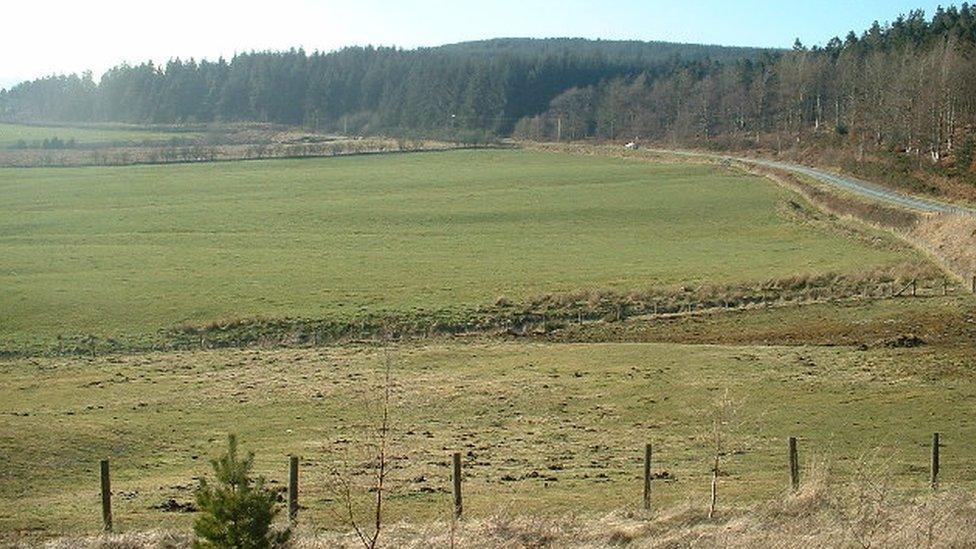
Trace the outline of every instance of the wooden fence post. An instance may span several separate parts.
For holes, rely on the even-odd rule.
[[[652,450],[652,446],[649,442],[645,447],[644,460],[644,476],[643,499],[643,508],[646,510],[650,510],[651,506],[651,470]]]
[[[917,279],[913,279],[912,284],[912,296],[915,297],[917,296]]]
[[[789,437],[789,463],[791,486],[793,493],[799,490],[799,468],[797,446],[797,441],[796,437]]]
[[[455,519],[461,519],[463,508],[462,502],[461,483],[461,455],[458,451],[453,454],[453,487],[454,515]]]
[[[719,471],[719,456],[717,453],[714,457],[714,462],[712,472],[710,495],[710,502],[708,514],[708,518],[710,519],[714,518],[717,507],[717,483]]]
[[[299,478],[298,479],[299,460],[298,456],[290,455],[289,472],[288,497],[288,514],[290,522],[293,524],[297,522],[298,512],[299,509],[298,504]]]
[[[930,484],[933,490],[937,489],[938,485],[938,479],[940,464],[939,462],[940,458],[939,454],[940,448],[940,437],[939,433],[934,433],[932,438],[931,453]]]
[[[110,477],[109,460],[105,459],[100,461],[101,496],[103,527],[105,532],[111,532],[113,528],[112,521],[111,498],[111,488]]]
[[[946,277],[944,277],[943,280],[943,296],[947,296],[948,294],[948,281]]]

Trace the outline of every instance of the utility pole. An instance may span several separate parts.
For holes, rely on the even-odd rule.
[[[561,116],[557,118],[557,142],[561,142],[561,134],[562,118]]]

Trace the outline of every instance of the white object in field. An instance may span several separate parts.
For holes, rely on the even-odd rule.
[[[638,149],[638,144],[634,142],[630,142],[625,145],[625,147],[628,149],[635,150],[633,149]]]

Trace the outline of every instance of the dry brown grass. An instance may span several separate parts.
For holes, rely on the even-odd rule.
[[[446,547],[535,548],[559,547],[580,549],[618,547],[657,549],[693,547],[771,548],[845,547],[860,548],[883,547],[976,547],[976,501],[970,493],[947,491],[903,502],[893,502],[884,475],[867,474],[855,484],[844,486],[831,485],[828,471],[823,469],[806,479],[803,489],[774,503],[726,512],[709,521],[703,507],[688,504],[655,513],[616,512],[601,516],[568,516],[545,518],[536,516],[502,515],[475,521],[462,521],[453,529],[446,521],[421,524],[402,523],[391,526],[381,541],[381,546],[407,548]],[[192,541],[188,534],[165,531],[152,531],[49,541],[45,546],[52,549],[83,548],[91,549],[188,548]],[[307,526],[298,530],[294,545],[296,549],[355,548],[361,545],[352,533],[314,532]]]
[[[910,229],[920,220],[921,215],[907,210],[837,193],[832,189],[828,189],[801,176],[779,170],[748,164],[736,163],[739,168],[754,174],[764,176],[796,192],[820,209],[828,213],[839,217],[852,218],[878,228],[889,230],[902,231]]]
[[[619,321],[631,316],[662,315],[677,315],[712,310],[737,309],[811,303],[857,298],[876,299],[892,297],[906,290],[906,285],[915,280],[920,287],[938,287],[942,277],[936,269],[928,264],[906,262],[891,267],[871,269],[855,274],[826,273],[821,275],[801,274],[744,284],[706,285],[689,285],[669,287],[657,287],[623,292],[607,289],[596,289],[544,294],[532,297],[524,304],[513,306],[509,303],[509,317],[500,322],[522,327],[522,331],[553,323],[592,320]]]
[[[951,271],[965,280],[976,273],[976,218],[955,214],[938,214],[924,217],[906,233],[906,238],[925,250]]]

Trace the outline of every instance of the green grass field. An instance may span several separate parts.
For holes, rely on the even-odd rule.
[[[691,346],[668,344],[557,344],[484,342],[472,344],[437,343],[391,349],[393,387],[392,462],[386,521],[445,519],[450,510],[449,454],[456,450],[465,454],[465,516],[477,518],[499,513],[603,513],[639,506],[643,444],[655,444],[655,469],[672,477],[654,482],[654,503],[663,512],[688,502],[700,509],[707,505],[710,459],[707,437],[718,400],[728,397],[734,404],[722,431],[727,445],[720,486],[720,509],[730,509],[780,498],[788,487],[786,438],[799,436],[804,476],[816,462],[827,461],[836,482],[853,482],[860,466],[893,478],[892,498],[927,491],[928,440],[934,430],[943,433],[943,484],[954,489],[976,489],[976,424],[970,412],[976,389],[967,350],[938,348],[857,350],[851,347]],[[363,442],[378,422],[378,404],[386,353],[375,348],[351,346],[342,348],[267,351],[233,350],[79,359],[23,359],[0,364],[0,454],[0,539],[95,532],[99,529],[98,459],[112,459],[116,525],[122,532],[162,527],[187,529],[194,515],[153,509],[169,499],[191,503],[195,478],[209,473],[208,458],[221,450],[226,432],[238,432],[245,447],[258,452],[257,469],[283,486],[287,478],[287,454],[302,455],[303,523],[314,529],[341,527],[329,510],[338,510],[328,471],[347,460],[357,472],[366,456]],[[367,497],[366,478],[356,476],[356,495]]]
[[[854,272],[905,261],[913,254],[793,218],[785,205],[792,195],[767,180],[714,166],[671,164],[537,152],[496,150],[304,160],[108,168],[0,169],[0,341],[10,345],[52,341],[58,334],[115,337],[147,334],[179,324],[262,317],[351,318],[364,312],[455,310],[489,303],[503,295],[516,300],[540,293],[591,288],[640,289],[655,285],[756,281],[799,273]]]
[[[55,126],[40,126],[0,123],[0,149],[14,147],[21,141],[32,148],[46,139],[58,138],[62,141],[74,140],[77,145],[86,145],[121,142],[166,141],[175,138],[193,138],[195,134],[179,132],[169,132],[154,130],[111,128]]]
[[[720,422],[725,447],[719,509],[742,508],[782,497],[787,487],[786,438],[799,436],[803,474],[825,461],[835,482],[855,482],[862,468],[891,477],[893,498],[926,492],[928,439],[935,430],[943,435],[943,484],[965,490],[976,488],[976,427],[967,406],[976,396],[972,356],[974,305],[970,296],[927,289],[917,298],[847,301],[574,324],[518,340],[488,336],[423,339],[383,348],[367,345],[114,354],[91,358],[25,356],[0,361],[0,543],[99,531],[98,459],[111,458],[116,529],[187,528],[195,515],[158,509],[171,499],[185,505],[230,431],[258,454],[257,469],[283,487],[289,453],[302,455],[302,524],[309,529],[343,528],[329,470],[346,463],[360,504],[369,497],[364,446],[376,424],[384,368],[392,367],[393,425],[386,522],[446,519],[450,514],[449,454],[465,454],[465,515],[594,513],[634,509],[640,501],[642,445],[655,444],[654,508],[706,507],[712,451],[708,442],[720,401],[731,401]],[[511,150],[493,150],[319,159],[112,168],[0,169],[0,348],[51,343],[58,334],[141,338],[177,324],[236,319],[294,317],[352,319],[364,313],[465,311],[505,296],[516,301],[541,293],[603,288],[627,290],[659,285],[751,282],[799,274],[858,273],[925,260],[889,239],[806,211],[794,195],[764,179],[718,167]],[[920,347],[891,347],[909,333]]]

